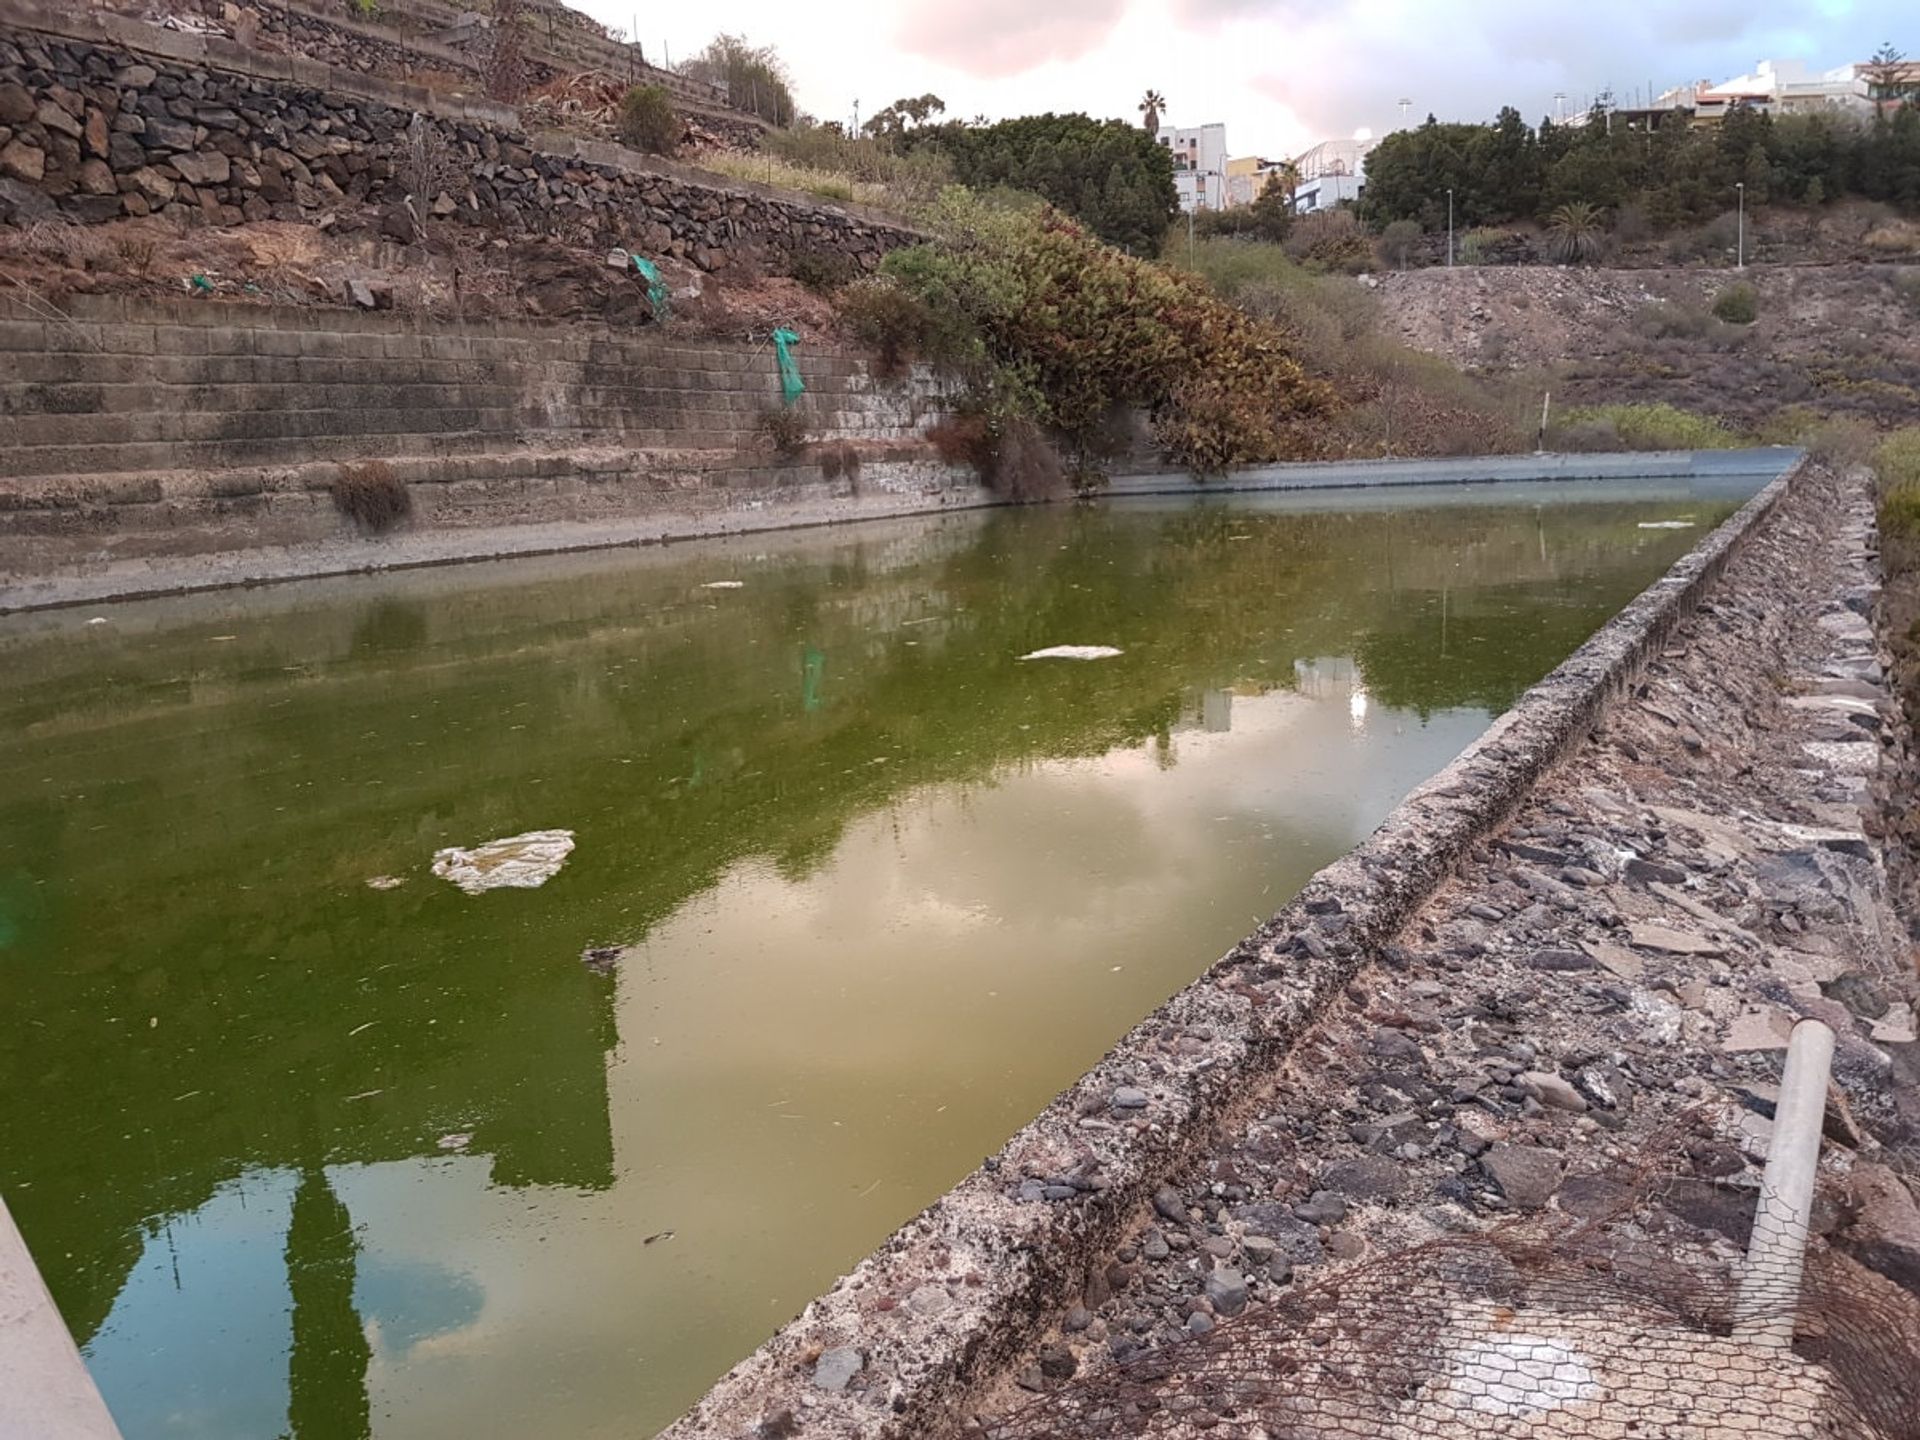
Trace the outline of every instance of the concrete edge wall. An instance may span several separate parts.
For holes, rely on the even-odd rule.
[[[1144,472],[1114,477],[1106,489],[1109,495],[1180,495],[1200,493],[1467,483],[1519,480],[1538,481],[1666,478],[1677,476],[1720,479],[1772,477],[1800,459],[1803,451],[1784,447],[1760,447],[1719,451],[1534,453],[1456,458],[1283,463],[1253,467],[1229,476],[1202,481],[1178,472]]]
[[[528,147],[558,159],[603,166],[630,175],[659,175],[721,195],[752,197],[813,211],[836,213],[857,224],[917,237],[925,233],[902,219],[852,202],[830,202],[806,193],[726,177],[615,145],[556,132],[530,132],[517,108],[482,98],[446,96],[421,86],[365,74],[297,56],[267,54],[226,38],[169,30],[105,11],[69,8],[53,0],[0,0],[0,35],[12,29],[102,46],[116,46],[180,63],[276,82],[527,137]]]
[[[787,1433],[844,1440],[936,1435],[957,1430],[981,1395],[1028,1346],[1048,1317],[1105,1280],[1091,1273],[1133,1225],[1161,1183],[1192,1165],[1252,1079],[1271,1072],[1318,1013],[1395,934],[1479,841],[1505,820],[1548,768],[1587,735],[1784,496],[1805,463],[1797,460],[1531,690],[1451,765],[1413,792],[1364,843],[1318,873],[1292,903],[1124,1037],[1107,1056],[979,1168],[901,1229],[711,1389],[662,1439],[689,1440]],[[1152,1074],[1145,1110],[1115,1108],[1116,1090]],[[1251,964],[1267,979],[1252,987],[1239,976]]]

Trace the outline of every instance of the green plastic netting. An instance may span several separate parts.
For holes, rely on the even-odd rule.
[[[799,335],[784,327],[774,331],[771,338],[776,349],[784,404],[791,407],[805,390],[805,385],[790,348],[799,342]]]
[[[664,321],[667,317],[669,301],[669,290],[656,265],[641,256],[630,255],[631,263],[647,283],[647,294],[656,320]]]

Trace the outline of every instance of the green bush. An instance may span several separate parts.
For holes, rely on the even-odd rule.
[[[1365,229],[1353,211],[1345,208],[1333,208],[1302,216],[1294,224],[1284,246],[1287,255],[1308,266],[1336,273],[1361,274],[1374,269],[1374,249]]]
[[[982,411],[997,421],[1024,418],[1065,442],[1083,472],[1091,471],[1116,411],[1137,407],[1151,411],[1156,438],[1174,460],[1203,475],[1301,452],[1300,421],[1331,406],[1331,393],[1304,374],[1281,331],[1222,302],[1198,278],[1122,254],[1058,213],[1006,215],[957,194],[946,199],[935,221],[940,241],[893,252],[882,265],[888,282],[919,303],[930,333],[919,342],[966,377]]]
[[[1882,536],[1889,539],[1909,542],[1920,538],[1920,425],[1899,430],[1882,441],[1872,456],[1880,490],[1879,523]],[[1895,567],[1902,570],[1911,568],[1910,563],[1900,563]]]
[[[875,372],[883,378],[899,378],[919,359],[955,367],[968,358],[975,337],[969,327],[954,325],[952,316],[942,316],[899,280],[885,275],[860,281],[845,288],[838,300],[839,317],[854,337],[871,353]]]
[[[1404,268],[1425,234],[1417,222],[1409,220],[1396,220],[1385,227],[1378,241],[1379,253],[1383,262],[1394,268]]]
[[[1745,439],[1716,419],[1686,411],[1664,402],[1583,407],[1565,410],[1549,432],[1550,449],[1642,451],[1727,449],[1740,446]]]
[[[790,277],[812,292],[825,297],[849,284],[859,276],[859,267],[853,259],[842,252],[825,250],[810,250],[795,254],[787,264]]]
[[[1643,337],[1651,339],[1708,339],[1716,330],[1715,319],[1705,309],[1672,301],[1654,301],[1641,309],[1635,317],[1635,327]]]
[[[618,134],[624,143],[649,154],[671,155],[677,148],[685,128],[665,89],[658,84],[631,87],[622,99],[618,124]]]
[[[1713,314],[1726,323],[1738,325],[1751,325],[1758,319],[1758,296],[1753,286],[1744,282],[1738,282],[1726,288],[1716,297],[1712,307]]]
[[[1483,227],[1470,230],[1458,241],[1457,257],[1460,264],[1472,266],[1486,264],[1494,247],[1507,238],[1505,232],[1496,229]]]

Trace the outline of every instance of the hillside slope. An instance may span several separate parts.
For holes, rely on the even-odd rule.
[[[1433,268],[1363,278],[1382,298],[1384,325],[1411,345],[1475,369],[1535,374],[1561,405],[1663,401],[1716,416],[1744,430],[1759,430],[1788,407],[1861,415],[1882,426],[1909,423],[1920,408],[1920,266],[1844,264],[1731,270],[1623,270],[1534,267]],[[1751,325],[1731,325],[1713,317],[1711,306],[1729,287],[1744,281],[1756,291],[1759,318]]]

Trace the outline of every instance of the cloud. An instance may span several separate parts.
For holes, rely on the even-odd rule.
[[[1532,120],[1551,110],[1555,93],[1565,92],[1571,110],[1610,88],[1621,101],[1705,77],[1728,79],[1763,58],[1801,58],[1817,69],[1866,56],[1880,30],[1893,28],[1906,0],[1866,0],[1838,13],[1820,0],[1790,0],[1762,7],[1722,0],[1657,10],[1628,7],[1548,10],[1525,0],[1484,0],[1478,4],[1263,3],[1259,0],[1175,0],[1186,15],[1264,27],[1287,16],[1284,75],[1270,70],[1253,84],[1326,134],[1344,134],[1363,124],[1379,130],[1398,122],[1400,97],[1413,100],[1410,118],[1487,119],[1503,104],[1515,104]]]
[[[911,52],[974,75],[989,77],[1016,75],[1049,63],[1081,59],[1100,48],[1118,25],[1126,9],[1126,0],[983,0],[973,4],[958,4],[951,0],[921,0],[903,13],[898,32],[899,42]]]

